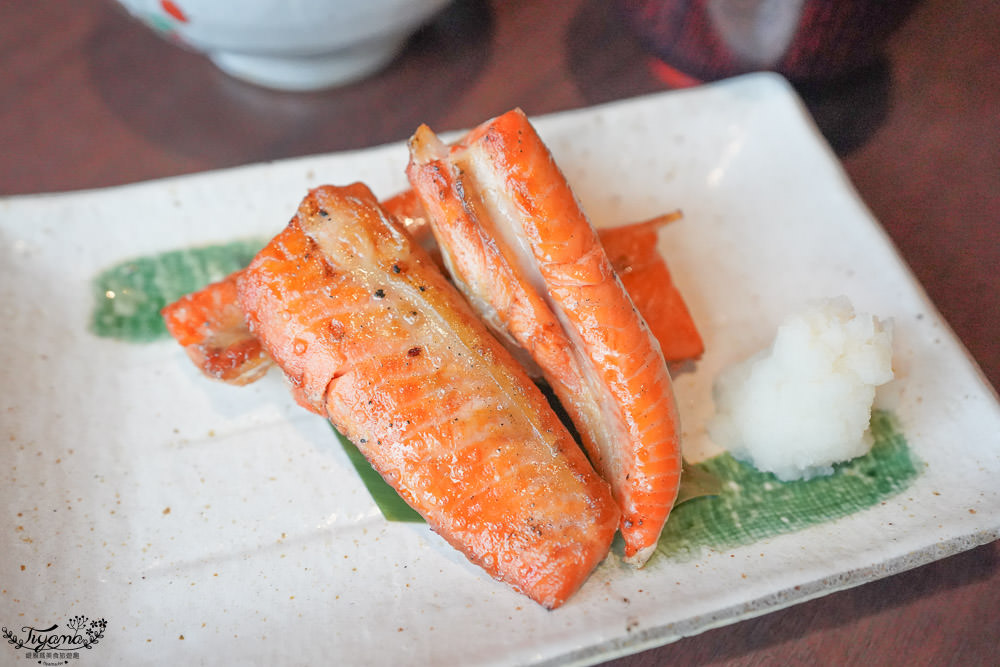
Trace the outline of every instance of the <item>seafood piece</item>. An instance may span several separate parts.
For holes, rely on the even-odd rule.
[[[674,285],[666,264],[656,248],[656,233],[659,226],[680,217],[678,212],[647,221],[598,230],[599,237],[629,296],[658,341],[666,362],[679,362],[698,358],[704,349],[701,337],[681,295]],[[186,296],[161,310],[169,330],[185,346],[192,361],[210,378],[241,385],[261,378],[272,364],[245,324],[242,311],[235,306],[235,282],[237,273]],[[396,219],[416,241],[426,248],[438,265],[444,267],[426,215],[414,190],[408,189],[381,202],[382,207]]]
[[[663,256],[658,249],[658,232],[661,227],[682,217],[680,211],[674,211],[648,220],[597,230],[598,236],[612,265],[633,303],[659,343],[665,362],[678,362],[698,359],[704,352],[703,340],[681,294],[675,285]],[[403,223],[408,233],[430,250],[438,263],[444,263],[436,247],[427,214],[413,189],[402,192],[382,202],[383,207]]]
[[[418,192],[453,280],[492,329],[512,347],[529,356],[538,366],[577,428],[594,465],[610,484],[622,512],[620,528],[625,542],[625,560],[640,567],[651,556],[679,489],[681,466],[678,416],[667,367],[655,339],[628,297],[599,240],[544,143],[521,111],[516,109],[479,126],[454,145],[447,146],[424,124],[411,139],[407,174],[412,187]]]
[[[184,348],[192,362],[207,376],[236,385],[245,385],[262,377],[272,365],[271,359],[246,324],[244,314],[237,301],[237,281],[241,272],[236,272],[163,308],[161,312],[168,331]]]
[[[667,265],[657,247],[659,228],[681,216],[676,212],[646,221],[619,227],[599,229],[600,241],[626,291],[659,344],[664,358],[668,362],[698,359],[704,353],[704,343],[685,302],[673,280]]]
[[[207,377],[240,386],[251,383],[264,376],[273,363],[260,343],[246,324],[244,314],[236,299],[236,283],[242,271],[237,271],[222,280],[182,297],[161,310],[167,330],[184,348],[191,360]],[[383,201],[383,208],[395,217],[411,236],[427,248],[440,264],[430,228],[426,221],[421,204],[413,191],[409,189]]]
[[[420,199],[412,189],[407,189],[380,202],[383,210],[393,216],[412,238],[427,249],[433,247],[435,242]]]
[[[238,297],[250,327],[288,378],[298,401],[331,421],[438,534],[488,572],[550,609],[559,606],[578,588],[608,552],[620,515],[607,483],[598,476],[536,386],[487,330],[429,257],[378,204],[365,185],[325,186],[311,191],[288,226],[262,250],[238,279]]]

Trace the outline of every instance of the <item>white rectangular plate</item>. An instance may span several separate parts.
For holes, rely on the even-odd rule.
[[[566,606],[550,613],[481,573],[421,526],[385,523],[323,421],[296,408],[276,373],[249,387],[236,388],[205,380],[170,339],[141,345],[96,337],[88,330],[94,276],[113,263],[174,249],[277,233],[309,186],[364,180],[381,197],[406,188],[404,145],[286,161],[104,190],[0,199],[0,424],[2,532],[0,624],[9,629],[46,628],[78,615],[108,621],[99,643],[81,654],[79,664],[485,664],[594,663],[900,571],[999,537],[1000,412],[994,395],[858,198],[786,83],[773,75],[754,75],[715,85],[539,118],[536,122],[596,225],[618,224],[682,207],[686,217],[663,232],[663,251],[705,337],[707,352],[693,370],[677,377],[687,457],[697,459],[716,453],[703,428],[712,411],[711,383],[720,369],[769,343],[778,322],[809,299],[845,294],[860,310],[895,319],[897,380],[881,394],[924,470],[908,489],[884,503],[845,518],[722,552],[707,549],[694,561],[661,560],[634,572],[613,553]],[[24,653],[3,644],[2,662]]]

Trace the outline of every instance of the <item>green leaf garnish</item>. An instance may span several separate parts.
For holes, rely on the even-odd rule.
[[[423,518],[404,501],[370,464],[357,447],[335,428],[332,429],[362,481],[386,520],[400,522],[424,522]]]
[[[677,498],[675,502],[675,507],[694,498],[719,495],[722,490],[722,481],[719,477],[701,467],[693,466],[686,461],[683,462],[681,482]]]

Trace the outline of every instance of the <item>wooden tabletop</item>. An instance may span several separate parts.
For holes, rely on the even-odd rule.
[[[516,105],[537,115],[666,89],[648,66],[648,59],[603,0],[459,2],[410,42],[402,56],[378,76],[337,90],[305,94],[277,93],[229,79],[198,55],[157,38],[107,0],[75,0],[71,2],[0,2],[0,195],[95,188],[287,157],[355,148],[405,139],[421,121],[443,130],[465,127]],[[892,38],[884,67],[859,84],[832,90],[802,90],[821,128],[838,151],[857,190],[886,229],[919,280],[995,387],[1000,384],[1000,2],[926,0]],[[1000,543],[993,543],[892,577],[614,661],[613,665],[908,664],[1000,664]]]

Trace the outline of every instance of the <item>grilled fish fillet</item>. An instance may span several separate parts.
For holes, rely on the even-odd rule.
[[[287,377],[298,403],[330,420],[437,533],[490,574],[549,608],[558,607],[579,587],[608,552],[620,515],[607,483],[599,477],[535,385],[482,323],[429,257],[379,205],[367,187],[357,184],[345,187],[321,187],[311,191],[288,226],[264,248],[238,278],[238,300],[252,331]]]
[[[527,357],[538,366],[573,421],[596,468],[609,481],[622,512],[621,526],[627,561],[641,567],[653,552],[678,492],[681,472],[680,427],[669,373],[658,344],[626,292],[591,225],[544,143],[521,110],[514,110],[480,125],[455,144],[446,145],[426,126],[420,126],[410,141],[409,182],[420,198],[452,278],[489,326],[522,358]]]

